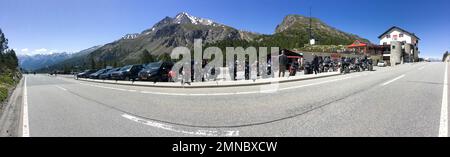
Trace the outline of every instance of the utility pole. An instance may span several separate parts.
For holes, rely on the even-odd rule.
[[[309,31],[310,45],[315,45],[315,40],[313,36],[312,27],[312,7],[308,8],[311,10],[309,10],[310,14],[309,21],[310,22],[309,27]]]

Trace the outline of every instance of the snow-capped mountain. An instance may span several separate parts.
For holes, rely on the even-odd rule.
[[[139,34],[129,34],[120,39],[105,45],[92,53],[89,57],[93,58],[98,62],[112,62],[112,61],[120,63],[136,63],[140,61],[140,57],[143,50],[146,50],[157,56],[162,54],[166,54],[171,52],[173,48],[180,46],[192,47],[194,39],[203,39],[204,43],[212,43],[224,40],[251,40],[258,35],[248,32],[239,30],[232,27],[221,24],[205,18],[193,16],[185,12],[181,12],[173,17],[166,17],[148,29]],[[84,63],[87,61],[80,61],[80,63]]]
[[[174,17],[166,17],[159,22],[154,25],[153,27],[142,32],[140,35],[147,35],[153,32],[155,32],[169,25],[181,25],[190,24],[200,26],[219,27],[223,27],[221,28],[228,27],[222,24],[221,24],[209,19],[193,16],[185,12],[181,12]]]
[[[31,55],[33,56],[27,55],[20,55],[18,56],[19,62],[19,66],[24,69],[27,70],[33,71],[42,68],[46,68],[44,67],[49,66],[58,63],[71,57],[71,54],[64,52],[63,53],[43,54]]]
[[[173,21],[175,23],[179,24],[183,24],[190,23],[196,25],[200,25],[217,26],[221,26],[221,24],[219,24],[211,20],[203,18],[196,17],[188,14],[189,13],[183,12],[177,15]]]
[[[84,57],[102,46],[103,45],[98,45],[100,46],[96,46],[74,53],[67,53],[67,52],[48,54],[40,54],[29,56],[31,55],[20,55],[18,56],[19,62],[19,66],[25,70],[33,71],[38,70],[42,70],[51,69],[52,66],[68,60],[70,60],[74,58],[84,58]]]

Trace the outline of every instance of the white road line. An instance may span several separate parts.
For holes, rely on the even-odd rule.
[[[385,86],[391,83],[404,77],[406,76],[404,74],[391,80],[382,84],[381,86]]]
[[[442,101],[442,105],[440,117],[439,138],[440,137],[448,137],[448,61],[445,65],[445,70],[444,75],[445,73],[444,79],[443,94]]]
[[[62,90],[66,91],[68,90],[60,86],[56,85],[56,87]]]
[[[139,123],[153,127],[160,129],[171,131],[173,132],[186,134],[200,136],[225,136],[230,137],[239,136],[239,131],[237,130],[222,131],[220,130],[198,130],[196,129],[184,130],[176,128],[174,126],[157,122],[147,120],[137,117],[127,114],[123,114],[122,117],[133,121]]]
[[[181,93],[172,93],[172,95],[177,96],[185,96],[189,94]]]
[[[280,91],[294,89],[305,87],[324,84],[326,83],[330,83],[333,82],[340,81],[353,78],[358,77],[362,76],[361,75],[357,75],[355,76],[346,77],[332,80],[331,80],[320,82],[309,84],[302,85],[298,86],[288,87],[279,89]]]
[[[148,91],[128,90],[126,89],[118,88],[103,86],[90,84],[80,83],[80,84],[88,86],[114,90],[132,92],[138,92],[144,94],[160,95],[179,96],[217,96],[238,95],[245,95],[254,94],[273,93],[279,91],[289,90],[294,89],[302,88],[312,86],[319,85],[327,83],[335,82],[349,79],[368,75],[370,74],[361,74],[357,75],[330,80],[319,82],[308,84],[302,85],[283,88],[277,89],[272,89],[253,91],[241,92],[237,92],[229,93],[231,92],[225,93],[174,93],[156,92]],[[390,83],[392,82],[387,82]]]
[[[426,67],[424,66],[419,68],[418,69],[418,70],[422,70]]]
[[[23,98],[23,102],[22,125],[22,137],[30,137],[29,128],[28,110],[28,106],[27,89],[27,81],[26,76],[24,80]]]

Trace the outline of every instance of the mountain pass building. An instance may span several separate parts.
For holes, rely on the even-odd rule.
[[[401,28],[394,26],[389,29],[378,37],[380,40],[380,45],[389,46],[389,50],[384,52],[383,53],[383,59],[389,62],[392,67],[397,64],[401,64],[407,62],[419,62],[419,42],[420,38],[413,33],[407,31]]]

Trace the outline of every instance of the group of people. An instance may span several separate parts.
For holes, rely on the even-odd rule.
[[[290,76],[295,76],[297,71],[300,69],[301,65],[305,65],[303,63],[303,59],[296,59],[292,60],[289,64],[289,59],[284,51],[282,51],[282,53],[279,57],[279,72],[278,76],[281,77],[285,77],[286,70],[289,70],[290,74]],[[331,57],[325,57],[314,55],[313,54],[313,59],[310,65],[312,67],[310,67],[314,74],[318,74],[323,71],[324,71],[322,66],[320,65],[326,64],[330,64],[331,67],[331,61],[332,63]]]
[[[330,56],[326,56],[324,57],[313,54],[313,57],[311,62],[304,63],[303,58],[297,59],[291,59],[287,56],[285,51],[282,51],[282,53],[279,57],[279,68],[278,77],[286,77],[286,71],[289,71],[289,76],[295,76],[297,71],[302,67],[306,70],[311,70],[311,73],[316,75],[322,72],[333,70],[337,68],[337,62],[332,60]],[[245,80],[253,79],[257,79],[253,75],[254,72],[249,73],[251,69],[257,69],[256,73],[257,75],[260,73],[258,60],[250,64],[247,58],[244,64],[244,67],[240,67],[237,61],[231,62],[234,66],[231,68],[229,68],[230,73],[234,73],[232,80],[237,80],[237,75],[238,69],[244,68],[245,73]],[[192,72],[190,76],[187,77],[185,82],[190,82],[194,80],[194,75]],[[272,73],[271,64],[270,60],[268,60],[268,65],[267,70],[268,74]],[[205,78],[210,78],[207,76],[196,76],[202,78],[201,82],[206,81]],[[215,71],[214,68],[208,70],[208,72],[212,72],[214,76]],[[202,66],[204,68],[208,61],[203,61]],[[200,70],[202,69],[196,69],[193,71]],[[186,76],[186,71],[183,75]],[[341,62],[345,62],[343,59]],[[198,63],[193,63],[194,65]],[[197,67],[196,65],[192,67]]]
[[[282,51],[282,53],[279,57],[279,72],[278,77],[285,77],[286,71],[287,70],[289,70],[289,76],[295,76],[297,71],[299,70],[301,63],[300,59],[294,59],[290,62],[289,63],[289,59],[285,52],[286,51]]]
[[[339,68],[337,67],[338,63],[337,61],[333,61],[331,57],[330,56],[326,56],[324,57],[313,54],[313,57],[311,61],[305,62],[304,62],[303,58],[290,60],[284,52],[282,52],[282,53],[279,57],[279,77],[285,77],[286,70],[289,70],[290,74],[290,76],[295,76],[296,72],[301,69],[301,67],[305,70],[305,74],[316,74],[316,75],[322,72],[333,71],[335,71]]]

